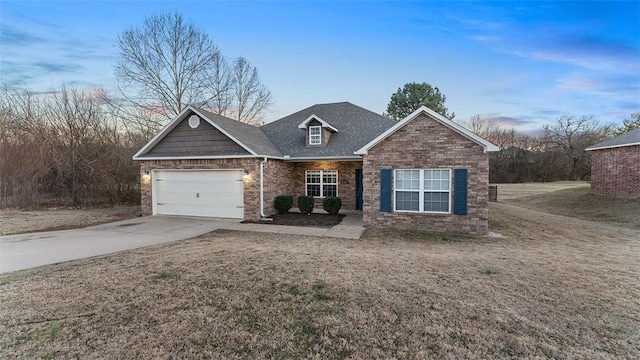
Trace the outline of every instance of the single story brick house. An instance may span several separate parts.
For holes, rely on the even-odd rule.
[[[591,188],[593,193],[600,195],[630,198],[636,198],[640,197],[640,129],[636,129],[586,148],[586,151],[591,151]]]
[[[132,157],[141,164],[141,205],[143,215],[157,214],[218,217],[259,220],[275,213],[274,200],[277,195],[313,195],[319,208],[325,196],[341,196],[344,209],[362,210],[364,227],[386,227],[438,231],[450,231],[483,234],[488,231],[488,152],[497,151],[497,147],[461,126],[423,106],[401,121],[393,120],[347,102],[315,105],[257,128],[189,105]]]

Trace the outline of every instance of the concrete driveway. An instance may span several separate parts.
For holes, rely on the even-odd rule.
[[[78,229],[0,236],[0,273],[3,273],[45,265],[84,258],[181,240],[197,236],[238,222],[241,220],[186,217],[160,216],[148,216]]]

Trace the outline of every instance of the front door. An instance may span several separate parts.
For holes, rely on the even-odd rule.
[[[355,174],[356,194],[356,210],[362,210],[363,206],[363,174],[362,169],[357,169],[355,170]]]

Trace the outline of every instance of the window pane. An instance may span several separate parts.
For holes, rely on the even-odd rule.
[[[320,171],[309,170],[311,171],[307,171],[307,183],[319,184],[320,182]]]
[[[450,177],[449,179],[450,171],[448,170],[424,170],[424,180],[423,185],[425,191],[443,191],[441,190],[450,191]]]
[[[310,134],[313,135],[319,135],[320,133],[320,127],[317,127],[314,126],[310,127]]]
[[[405,190],[420,190],[420,170],[395,170],[395,183],[396,189]]]
[[[395,185],[396,189],[402,189],[405,187],[403,187],[405,175],[405,171],[403,170],[396,170],[395,173]]]
[[[323,183],[328,184],[337,184],[337,171],[327,171],[323,172]]]
[[[435,212],[449,212],[449,194],[446,192],[425,192],[424,195],[424,211]]]
[[[306,194],[308,196],[320,196],[320,185],[310,184],[307,185]]]
[[[337,185],[330,185],[324,184],[323,189],[323,196],[325,197],[329,197],[329,196],[333,197],[337,196]]]
[[[419,192],[412,192],[400,191],[396,193],[396,210],[400,210],[419,211]]]

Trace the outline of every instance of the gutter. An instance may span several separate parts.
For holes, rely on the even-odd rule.
[[[264,165],[267,161],[269,159],[265,156],[263,160],[260,164],[260,191],[259,189],[260,197],[260,213],[261,217],[260,220],[263,221],[272,221],[273,219],[267,217],[264,212]]]

